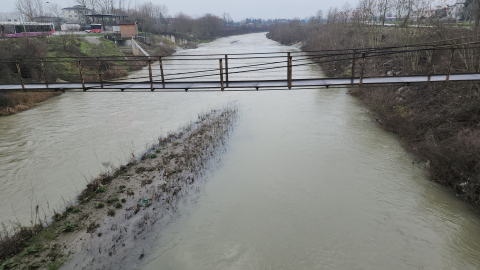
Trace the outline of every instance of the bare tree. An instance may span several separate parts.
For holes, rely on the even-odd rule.
[[[24,20],[34,21],[33,20],[33,18],[36,17],[43,16],[44,14],[44,10],[43,1],[39,0],[16,0],[16,11],[21,14]]]
[[[52,17],[61,17],[62,14],[60,5],[55,3],[49,3],[48,5],[47,14]]]
[[[88,7],[86,6],[88,6],[88,2],[90,1],[87,0],[75,0],[75,2],[82,6]]]

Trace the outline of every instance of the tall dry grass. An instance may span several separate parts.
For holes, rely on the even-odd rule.
[[[25,93],[15,92],[11,92],[9,93],[0,93],[0,116],[6,116],[10,115],[33,108],[35,104],[46,100],[52,97],[60,95],[60,93],[52,92],[29,92]]]

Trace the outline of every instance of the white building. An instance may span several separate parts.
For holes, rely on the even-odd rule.
[[[0,21],[3,22],[22,22],[21,15],[17,13],[0,13]]]
[[[85,15],[92,15],[93,11],[81,5],[76,5],[72,7],[63,8],[62,11],[62,15],[66,22],[69,23],[86,23],[86,19]]]
[[[460,21],[463,17],[462,16],[464,12],[465,5],[465,1],[459,0],[453,5],[450,5],[449,8],[449,13],[448,15],[452,18],[458,21],[459,19]]]

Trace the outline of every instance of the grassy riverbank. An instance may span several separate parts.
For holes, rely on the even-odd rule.
[[[144,238],[155,232],[164,217],[170,216],[176,211],[179,200],[201,187],[204,174],[209,170],[211,162],[225,150],[225,144],[237,118],[238,109],[235,103],[222,108],[199,115],[197,120],[183,127],[179,131],[160,138],[140,157],[132,157],[128,163],[92,179],[78,196],[78,203],[54,212],[53,220],[47,225],[49,219],[44,212],[36,207],[32,222],[37,224],[28,228],[17,225],[14,235],[4,230],[0,235],[0,269],[30,269],[34,268],[57,269],[64,264],[68,268],[75,265],[89,269],[109,268],[118,269],[118,265],[125,257],[141,259],[148,253],[148,246],[145,250],[132,248],[141,244]]]
[[[360,98],[368,105],[383,128],[398,135],[406,149],[415,154],[423,162],[430,173],[430,179],[450,187],[460,197],[472,203],[476,208],[480,210],[480,84],[476,82],[468,82],[458,83],[441,83],[358,87],[350,89],[350,93]],[[327,24],[300,26],[293,23],[289,25],[277,25],[271,29],[268,37],[284,44],[291,44],[302,41],[302,50],[309,51],[397,46],[449,40],[450,44],[458,41],[452,39],[471,36],[471,29],[451,29],[443,27],[385,27],[345,22]],[[430,70],[432,64],[437,74],[445,74],[451,57],[451,49],[432,55],[432,51],[399,55],[391,54],[366,59],[365,77],[379,76],[412,75]],[[478,55],[476,49],[462,49],[455,52],[452,64],[452,73],[465,73],[478,71],[479,59],[471,56]],[[334,77],[351,77],[351,59],[339,57],[336,61],[318,63],[326,75]],[[359,63],[355,75],[359,75]]]
[[[114,42],[99,36],[62,35],[49,37],[10,39],[3,40],[0,44],[0,59],[5,62],[0,64],[0,83],[11,84],[20,84],[20,79],[14,61],[32,58],[44,58],[44,69],[37,63],[19,62],[22,78],[25,83],[44,83],[46,78],[47,82],[67,81],[78,81],[79,75],[79,69],[76,61],[71,61],[83,57],[118,57],[118,61],[112,62],[104,62],[101,66],[102,78],[106,80],[126,76],[130,72],[141,69],[146,63],[139,61],[126,64],[124,55]],[[53,93],[0,93],[0,116],[11,115],[34,107],[35,103],[43,101],[59,94]],[[147,45],[147,51],[155,55],[167,56],[174,53],[175,44],[156,38],[154,43]],[[98,79],[98,65],[87,62],[83,66],[86,81]],[[4,63],[11,60],[11,63]]]

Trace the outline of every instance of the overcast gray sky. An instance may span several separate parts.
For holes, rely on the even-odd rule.
[[[323,10],[325,15],[330,7],[335,7],[342,8],[345,3],[350,3],[353,8],[359,0],[285,0],[172,0],[168,1],[154,0],[149,0],[153,3],[167,5],[171,17],[180,12],[182,12],[192,16],[210,13],[220,16],[224,12],[229,13],[233,20],[238,21],[247,18],[260,18],[264,19],[287,18],[293,18],[297,17],[302,19],[314,15],[319,9]],[[15,8],[15,0],[0,0],[0,12],[13,12]],[[77,3],[73,0],[44,0],[45,2],[58,3],[62,8],[75,5]],[[456,0],[433,0],[435,3],[443,5],[456,2]],[[131,5],[140,4],[148,1],[140,0],[131,0]],[[130,0],[124,0],[127,4]]]
[[[150,2],[167,5],[170,15],[174,15],[180,12],[183,12],[189,15],[202,15],[206,13],[211,13],[219,16],[225,12],[230,14],[235,21],[243,19],[248,17],[268,19],[281,18],[292,18],[296,17],[303,18],[308,17],[315,14],[317,10],[321,9],[325,11],[332,7],[340,7],[347,1],[343,0],[334,1],[330,0],[237,0],[176,0],[166,1],[152,0]],[[15,0],[0,0],[1,12],[15,11]],[[51,3],[57,3],[62,7],[72,6],[76,3],[72,0],[63,1],[59,0],[47,0]],[[145,1],[140,0],[136,0],[137,5]],[[356,5],[356,0],[349,2]],[[131,1],[135,4],[135,0]]]

